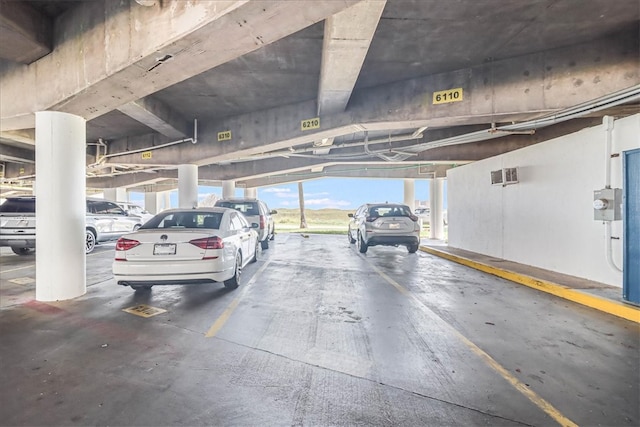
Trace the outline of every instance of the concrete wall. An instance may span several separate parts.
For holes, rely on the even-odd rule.
[[[608,266],[605,249],[605,227],[602,222],[593,220],[593,191],[605,187],[605,126],[597,126],[546,142],[460,167],[448,171],[448,195],[449,245],[454,247],[621,287],[623,275]],[[615,121],[613,137],[612,154],[640,147],[640,114]],[[503,186],[491,186],[490,171],[506,167],[518,167],[519,184]],[[621,239],[613,241],[613,260],[618,267],[622,268],[622,220],[612,223],[612,235]],[[622,158],[616,157],[611,160],[611,187],[622,188]]]

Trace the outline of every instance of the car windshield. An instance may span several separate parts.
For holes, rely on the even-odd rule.
[[[258,204],[255,202],[244,202],[220,201],[216,203],[216,206],[231,208],[241,212],[246,215],[260,215]]]
[[[173,212],[157,215],[141,227],[141,229],[182,229],[186,228],[193,229],[219,229],[223,214],[219,212],[198,212],[189,211],[185,212]]]
[[[7,213],[35,213],[35,199],[25,198],[27,199],[7,199],[0,207],[0,212]]]
[[[401,205],[380,205],[376,206],[369,207],[369,217],[389,217],[393,216],[398,217],[407,217],[411,216],[410,210],[407,206]]]

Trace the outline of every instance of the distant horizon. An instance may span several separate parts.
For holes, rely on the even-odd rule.
[[[305,209],[331,209],[354,210],[365,203],[374,203],[383,202],[404,203],[404,181],[400,179],[342,178],[325,178],[303,182],[305,205]],[[289,183],[257,188],[257,198],[264,201],[271,209],[286,208],[294,209],[299,208],[297,183]],[[420,201],[420,206],[429,206],[429,179],[415,179],[415,200]],[[199,202],[214,194],[220,198],[222,194],[222,187],[199,186],[198,197]],[[144,205],[144,193],[131,192],[129,196],[130,201]],[[177,191],[172,191],[171,196],[171,205],[175,208],[178,204]],[[446,179],[443,194],[443,208],[447,207]],[[235,197],[244,197],[244,190],[237,187]]]

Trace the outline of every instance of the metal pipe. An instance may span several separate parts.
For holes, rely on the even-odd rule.
[[[603,122],[605,133],[605,188],[610,189],[611,187],[611,163],[612,141],[612,135],[614,127],[614,118],[610,116],[603,116]],[[612,251],[611,221],[605,221],[605,252],[608,265],[614,270],[622,273],[622,269],[617,266],[614,261]]]
[[[614,270],[620,272],[624,271],[616,265],[613,259],[612,252],[612,247],[611,240],[612,242],[611,229],[611,221],[605,221],[605,245],[606,257],[608,265]]]

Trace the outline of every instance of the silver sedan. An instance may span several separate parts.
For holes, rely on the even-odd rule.
[[[223,282],[226,288],[235,289],[239,286],[242,269],[246,264],[257,260],[257,224],[250,224],[242,214],[232,209],[224,208],[199,208],[197,209],[173,209],[164,211],[151,219],[137,231],[123,236],[117,241],[114,260],[112,268],[115,280],[120,285],[129,286],[135,290],[149,290],[153,285],[168,284],[189,284]]]

